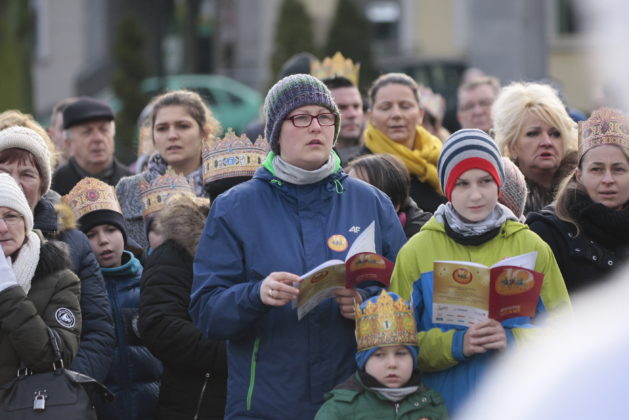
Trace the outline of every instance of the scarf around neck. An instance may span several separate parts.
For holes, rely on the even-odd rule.
[[[376,128],[369,122],[364,135],[365,144],[370,151],[376,154],[391,154],[401,159],[408,170],[422,182],[429,184],[434,190],[440,194],[442,193],[437,171],[437,164],[442,148],[442,144],[440,140],[431,134],[421,126],[416,126],[416,131],[414,147],[412,150],[407,147],[388,138],[383,132]]]
[[[285,182],[298,185],[304,185],[313,184],[326,178],[336,172],[340,167],[340,159],[333,151],[324,165],[318,169],[310,171],[300,168],[287,162],[273,152],[270,151],[262,165],[276,177]]]
[[[17,283],[23,289],[25,294],[29,292],[31,287],[31,283],[39,261],[41,246],[41,241],[38,235],[32,231],[27,234],[27,239],[19,250],[17,257],[12,263],[12,268],[15,274]]]
[[[499,228],[508,220],[518,220],[511,210],[498,202],[494,209],[487,218],[479,222],[465,222],[456,211],[450,202],[439,206],[434,214],[437,221],[441,223],[445,223],[456,233],[466,237],[471,237],[480,236]]]
[[[620,246],[625,246],[629,244],[629,209],[616,210],[607,207],[602,204],[592,201],[588,194],[577,190],[572,196],[567,205],[569,213],[574,217],[582,231],[590,238],[610,250],[614,250]]]
[[[147,171],[149,172],[151,181],[160,176],[164,175],[169,165],[157,151],[149,159],[147,166]],[[203,178],[203,165],[200,165],[196,170],[185,176],[186,180],[194,187],[195,195],[199,197],[206,197],[208,196],[204,189]]]

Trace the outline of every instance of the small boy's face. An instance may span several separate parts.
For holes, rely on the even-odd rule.
[[[163,235],[162,230],[157,221],[153,221],[150,229],[148,234],[148,238],[149,246],[154,249],[160,246],[165,240]]]
[[[120,267],[124,248],[124,241],[122,233],[117,227],[107,224],[95,226],[86,233],[92,249],[100,266],[107,268]]]
[[[400,388],[410,380],[413,369],[412,353],[404,346],[399,345],[397,346],[389,346],[380,348],[370,356],[365,366],[365,371],[381,383],[389,388]]]

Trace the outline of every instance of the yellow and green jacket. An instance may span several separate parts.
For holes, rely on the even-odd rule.
[[[459,244],[447,235],[443,224],[433,217],[423,226],[420,232],[411,238],[402,248],[397,257],[390,290],[408,300],[412,298],[418,327],[419,367],[423,374],[422,379],[425,384],[439,392],[444,398],[449,411],[452,415],[476,385],[498,352],[492,351],[467,357],[463,353],[463,339],[467,327],[444,324],[433,324],[432,319],[433,277],[433,262],[437,260],[454,260],[475,262],[490,266],[505,258],[538,251],[535,270],[545,274],[538,307],[538,314],[548,311],[549,317],[558,320],[559,312],[553,313],[558,307],[569,307],[570,303],[565,284],[550,247],[524,224],[510,220],[504,223],[498,235],[485,243],[475,246]],[[537,315],[526,327],[514,327],[507,321],[503,322],[507,337],[507,346],[511,347],[531,334],[540,323]]]

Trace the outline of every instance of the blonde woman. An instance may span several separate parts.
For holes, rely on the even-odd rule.
[[[493,135],[503,155],[514,161],[525,177],[529,193],[525,207],[524,213],[540,210],[554,200],[559,183],[576,167],[577,125],[569,116],[564,105],[553,88],[547,85],[536,83],[512,83],[502,89],[492,107]]]

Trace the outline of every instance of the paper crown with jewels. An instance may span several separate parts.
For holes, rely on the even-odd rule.
[[[376,347],[399,345],[417,346],[417,329],[412,306],[397,295],[397,300],[384,289],[379,296],[371,299],[361,305],[355,305],[355,314],[357,350],[361,351]]]
[[[184,176],[175,173],[171,167],[168,167],[164,175],[157,177],[150,183],[143,179],[140,181],[139,186],[141,194],[141,198],[144,206],[143,217],[147,218],[164,207],[169,197],[175,194],[182,194],[190,196],[192,198],[196,197],[194,189],[189,183]]]
[[[590,148],[605,144],[614,144],[629,149],[629,118],[624,115],[620,112],[611,108],[603,107],[594,111],[586,121],[579,122],[578,129],[579,153],[579,160]]]
[[[76,218],[80,219],[87,214],[99,210],[107,210],[122,214],[121,208],[116,196],[114,187],[111,186],[100,180],[94,178],[86,177],[77,183],[68,194],[62,197],[62,201],[68,205],[72,210]]]
[[[203,177],[203,183],[206,184],[220,179],[236,177],[252,177],[256,169],[261,166],[270,148],[269,144],[263,137],[259,136],[255,142],[251,142],[245,134],[237,136],[230,128],[223,138],[217,140],[213,143],[205,145],[202,153]]]
[[[346,59],[338,50],[333,57],[326,57],[321,61],[315,60],[311,62],[311,75],[321,80],[337,77],[344,77],[351,81],[356,86],[358,86],[360,65],[359,63],[354,64],[352,60],[348,58]]]

